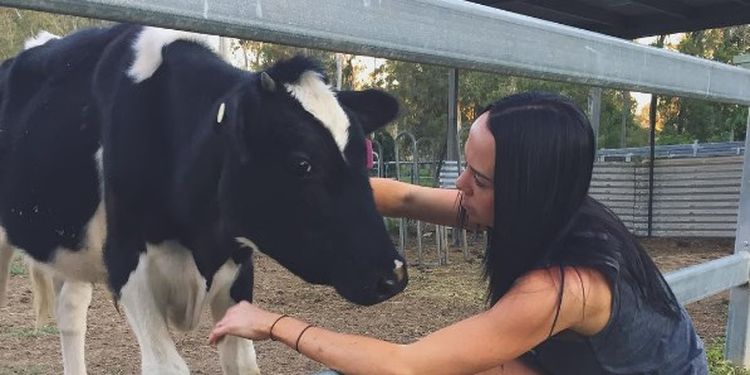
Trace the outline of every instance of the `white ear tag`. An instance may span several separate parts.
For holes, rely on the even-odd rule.
[[[222,123],[225,113],[225,103],[221,103],[218,110],[217,117],[217,123],[220,124]]]

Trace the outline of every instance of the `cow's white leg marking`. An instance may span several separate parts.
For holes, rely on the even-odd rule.
[[[238,375],[243,374],[256,375],[260,374],[255,350],[252,341],[245,339],[232,336],[226,336],[218,345],[219,354],[223,373],[226,375]],[[230,288],[237,275],[238,267],[234,262],[230,260],[222,266],[215,276],[208,297],[210,301],[212,316],[215,322],[221,319],[224,315],[228,308],[237,303],[230,296]]]
[[[32,288],[33,302],[35,317],[35,328],[39,329],[47,325],[51,322],[54,315],[53,308],[55,301],[55,294],[53,288],[53,275],[47,270],[31,259],[27,257],[26,263],[29,270],[30,280]]]
[[[138,341],[141,350],[142,368],[142,374],[165,375],[189,374],[189,370],[186,364],[177,351],[168,331],[164,303],[157,302],[149,281],[149,269],[151,265],[145,253],[140,256],[136,270],[132,272],[127,282],[121,290],[121,301],[130,325]]]
[[[60,333],[64,370],[65,375],[86,375],[85,359],[84,355],[87,311],[91,301],[92,293],[92,283],[68,280],[63,281],[56,279],[57,298],[56,311],[57,324]]]
[[[7,284],[10,272],[10,265],[14,250],[7,241],[4,229],[0,226],[0,307],[6,306],[7,300]]]
[[[189,374],[188,367],[177,351],[168,331],[168,322],[183,330],[193,329],[198,324],[206,296],[206,281],[200,274],[191,253],[176,242],[168,241],[158,245],[147,244],[147,251],[140,256],[138,264],[121,290],[121,301],[131,326],[138,340],[141,350],[143,374]]]

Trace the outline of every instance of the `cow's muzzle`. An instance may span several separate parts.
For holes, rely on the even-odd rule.
[[[408,276],[405,264],[397,259],[395,262],[395,267],[392,274],[385,276],[378,281],[376,288],[377,297],[379,302],[386,300],[390,298],[404,290],[408,282]]]

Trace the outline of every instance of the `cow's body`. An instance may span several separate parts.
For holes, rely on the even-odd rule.
[[[65,371],[71,374],[86,373],[83,352],[86,313],[91,297],[91,283],[106,282],[122,304],[141,348],[143,373],[182,374],[189,372],[169,336],[168,323],[185,330],[195,328],[204,305],[209,304],[215,320],[239,300],[252,300],[253,273],[249,247],[260,248],[307,281],[332,285],[345,297],[362,305],[379,302],[404,288],[405,272],[374,210],[361,159],[362,129],[349,123],[359,121],[368,126],[381,126],[396,114],[393,99],[372,92],[362,101],[352,93],[340,93],[338,99],[325,87],[318,72],[304,58],[277,65],[261,75],[232,68],[201,43],[198,35],[138,26],[120,25],[111,28],[87,30],[25,50],[3,68],[4,82],[0,112],[0,248],[19,248],[56,277],[58,327],[61,333]],[[258,373],[252,343],[230,337],[219,345],[223,371],[229,374]],[[346,236],[360,236],[368,250],[355,249],[356,242]],[[332,234],[343,230],[341,245]]]

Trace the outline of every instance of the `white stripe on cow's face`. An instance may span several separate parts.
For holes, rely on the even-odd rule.
[[[204,45],[214,51],[218,49],[218,37],[188,32],[150,27],[144,27],[133,44],[133,48],[135,57],[132,65],[126,74],[137,84],[151,77],[162,63],[162,48],[178,40],[184,40],[193,41]]]
[[[26,50],[39,46],[43,45],[49,41],[61,38],[57,35],[53,34],[46,31],[41,31],[34,37],[30,38],[25,41],[24,48]]]
[[[314,116],[329,130],[333,137],[343,156],[344,151],[348,142],[349,128],[350,125],[348,117],[339,103],[330,87],[323,80],[319,73],[311,71],[307,71],[301,75],[298,81],[294,84],[285,84],[287,91],[296,99],[300,102],[304,109]]]

